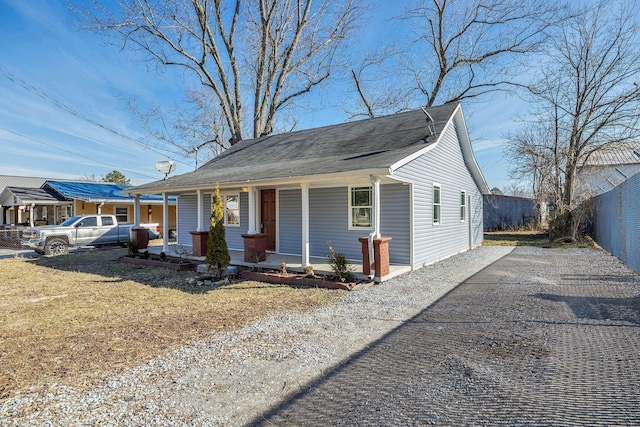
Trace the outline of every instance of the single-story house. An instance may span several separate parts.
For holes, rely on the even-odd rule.
[[[325,258],[329,244],[354,261],[362,261],[366,255],[362,238],[388,238],[388,259],[391,264],[405,267],[394,271],[408,271],[470,249],[483,243],[482,196],[490,191],[474,157],[462,109],[459,102],[387,116],[241,141],[195,171],[127,189],[134,194],[157,194],[177,196],[177,244],[190,247],[194,241],[191,233],[208,230],[211,196],[218,184],[225,207],[226,242],[231,250],[244,251],[247,237],[258,234],[266,235],[266,248],[274,253],[299,256],[301,266],[311,265],[311,257]]]
[[[34,189],[38,189],[46,182],[48,178],[33,177],[6,175],[0,175],[0,195],[6,187],[18,187]],[[12,206],[4,206],[0,198],[0,229],[1,229],[12,224],[25,222],[28,216],[28,212],[24,209],[16,209]]]
[[[161,197],[154,195],[143,195],[135,197],[128,194],[127,190],[130,186],[99,182],[46,180],[39,188],[8,186],[0,194],[0,203],[3,207],[3,218],[7,219],[6,211],[12,209],[14,215],[11,223],[31,226],[38,225],[58,224],[75,215],[103,213],[115,215],[120,223],[134,223],[135,212],[134,205],[137,197],[139,204],[138,214],[141,222],[155,222],[163,224],[163,201]],[[176,206],[175,199],[168,199],[168,220],[167,224],[170,230],[175,230],[176,224]],[[25,213],[20,217],[16,217],[17,213]]]

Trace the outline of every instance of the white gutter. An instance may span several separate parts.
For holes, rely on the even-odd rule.
[[[220,189],[239,187],[247,187],[252,186],[256,187],[263,186],[273,187],[283,185],[294,185],[302,183],[315,183],[329,181],[343,181],[351,177],[360,178],[364,175],[385,176],[391,174],[390,168],[386,167],[384,168],[371,169],[325,174],[311,175],[307,175],[296,177],[272,178],[266,179],[223,182],[218,182]],[[126,189],[129,194],[149,194],[178,193],[195,192],[199,189],[204,189],[215,188],[215,182],[208,182],[207,185],[200,184],[180,186],[172,188],[168,186],[159,187],[154,189],[146,188],[136,189],[136,187]],[[161,182],[167,183],[167,181],[157,181]],[[203,179],[208,179],[204,176]]]

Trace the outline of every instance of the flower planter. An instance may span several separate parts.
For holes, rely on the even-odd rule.
[[[356,283],[347,283],[330,281],[319,278],[311,278],[303,276],[277,273],[256,272],[250,271],[242,271],[242,279],[277,284],[283,284],[295,286],[306,286],[346,290],[350,291],[354,289]]]
[[[159,267],[179,271],[196,270],[197,264],[193,262],[185,261],[172,257],[167,257],[166,261],[160,259],[156,257],[146,259],[128,256],[124,256],[118,259],[119,262],[127,263],[137,265]]]

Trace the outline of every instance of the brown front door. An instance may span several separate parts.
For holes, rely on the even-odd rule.
[[[261,213],[262,233],[267,234],[266,249],[274,252],[276,248],[276,194],[275,189],[261,190]]]

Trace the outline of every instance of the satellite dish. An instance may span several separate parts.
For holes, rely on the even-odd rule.
[[[171,160],[172,161],[162,161],[158,162],[155,164],[155,168],[160,172],[165,174],[164,180],[165,179],[166,179],[168,175],[176,170],[176,166],[175,162]]]

